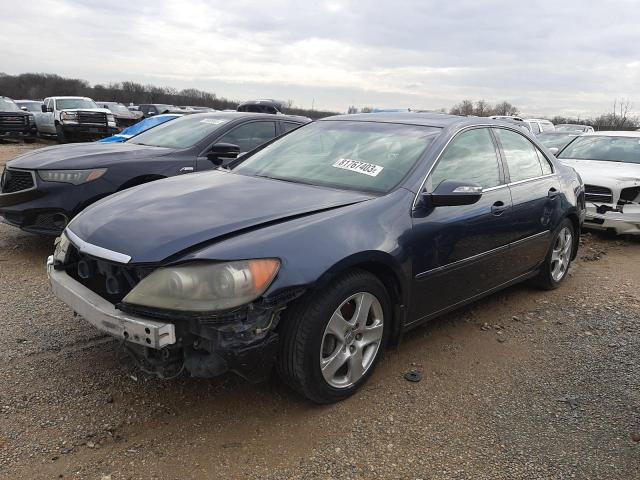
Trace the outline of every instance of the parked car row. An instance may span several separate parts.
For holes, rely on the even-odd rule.
[[[366,383],[386,346],[394,343],[415,326],[514,283],[530,280],[543,289],[557,288],[563,281],[576,252],[585,208],[585,187],[574,169],[558,161],[534,136],[510,122],[422,113],[389,113],[334,116],[310,124],[306,118],[258,113],[218,112],[179,116],[121,142],[62,145],[27,153],[8,162],[1,178],[0,213],[8,223],[36,233],[61,234],[47,268],[53,292],[95,327],[122,340],[126,349],[144,370],[166,378],[185,371],[195,377],[211,377],[230,370],[251,381],[265,380],[274,368],[291,387],[313,401],[324,403],[346,398]]]

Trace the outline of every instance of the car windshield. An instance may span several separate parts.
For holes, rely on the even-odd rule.
[[[129,140],[129,143],[144,145],[178,149],[190,148],[220,128],[229,121],[229,118],[208,116],[204,117],[201,115],[186,116],[175,121],[163,124],[144,132]]]
[[[143,120],[129,127],[124,129],[121,133],[121,135],[130,136],[136,135],[158,125],[178,117],[180,115],[157,115]]]
[[[69,109],[85,109],[89,108],[93,109],[98,108],[96,104],[92,100],[79,98],[75,98],[71,99],[56,99],[56,107],[58,110]]]
[[[397,186],[415,164],[430,143],[440,132],[441,128],[399,124],[352,121],[320,121],[300,128],[251,156],[234,169],[235,173],[293,182],[345,189],[385,193]]]
[[[578,136],[576,133],[544,133],[537,136],[538,141],[540,142],[548,148],[556,148],[560,149],[564,147],[568,144],[575,138]]]
[[[558,158],[582,160],[594,160],[633,163],[640,163],[640,136],[636,137],[612,136],[584,136],[577,139],[566,147],[561,153]]]
[[[581,125],[563,124],[561,125],[556,125],[556,130],[559,131],[584,131],[585,127],[585,126]]]
[[[29,111],[35,112],[39,112],[41,111],[42,103],[36,102],[15,102],[17,103],[19,107],[24,107]]]
[[[120,104],[106,104],[106,107],[112,112],[116,114],[122,114],[129,115],[130,111],[124,106]]]
[[[8,112],[20,111],[20,109],[14,102],[7,99],[0,98],[0,111],[10,111]]]

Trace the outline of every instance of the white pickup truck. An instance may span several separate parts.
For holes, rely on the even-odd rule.
[[[98,107],[94,101],[87,97],[56,96],[47,98],[43,101],[42,113],[34,115],[39,134],[50,135],[55,135],[60,143],[65,143],[69,141],[86,140],[94,140],[118,133],[114,116],[108,109]]]

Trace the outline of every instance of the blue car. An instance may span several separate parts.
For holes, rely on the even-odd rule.
[[[133,125],[124,129],[118,134],[98,140],[98,142],[102,143],[123,142],[136,135],[156,126],[179,117],[183,115],[177,114],[162,114],[144,119]]]
[[[382,113],[330,117],[301,127],[257,149],[223,169],[161,180],[122,191],[90,206],[69,224],[48,261],[48,273],[54,293],[95,327],[121,340],[143,369],[167,378],[185,371],[196,377],[210,377],[230,370],[251,381],[265,380],[275,367],[285,382],[309,399],[324,404],[349,397],[368,380],[387,345],[396,343],[415,326],[506,287],[528,279],[543,290],[560,287],[575,256],[585,209],[584,185],[575,171],[556,160],[537,140],[511,123],[479,118],[413,113]]]

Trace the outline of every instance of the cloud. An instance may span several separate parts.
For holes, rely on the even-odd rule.
[[[579,0],[522,2],[503,0],[458,0],[454,2],[427,0],[385,2],[381,1],[330,0],[318,2],[274,0],[267,2],[239,0],[234,2],[182,1],[36,0],[3,4],[4,23],[0,35],[1,69],[11,74],[37,70],[104,82],[130,79],[180,88],[197,87],[240,100],[258,96],[291,99],[299,106],[345,110],[352,102],[358,105],[445,108],[465,98],[510,101],[529,114],[597,114],[609,108],[614,98],[624,96],[634,100],[640,79],[639,30],[640,12],[632,0],[585,3]]]

